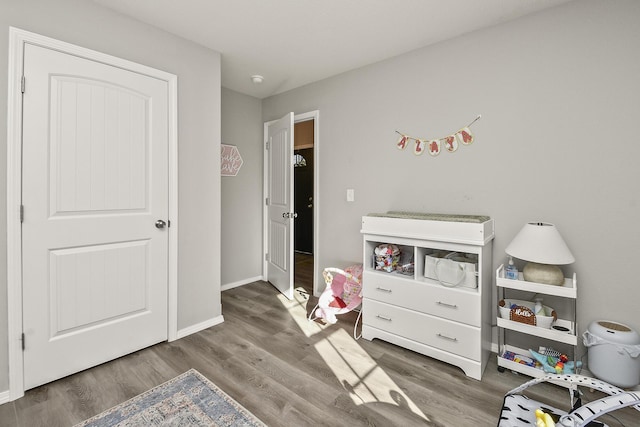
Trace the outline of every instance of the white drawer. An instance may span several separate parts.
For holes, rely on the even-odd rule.
[[[386,276],[380,273],[374,273],[365,271],[363,275],[363,297],[399,306],[474,326],[481,327],[481,299],[479,293],[475,290],[448,288],[443,286],[426,283],[391,275]]]
[[[410,310],[365,298],[363,302],[363,323],[370,326],[464,357],[474,360],[481,360],[481,329]]]

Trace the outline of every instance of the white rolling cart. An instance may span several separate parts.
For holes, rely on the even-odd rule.
[[[530,354],[528,350],[509,345],[505,337],[505,330],[514,331],[554,342],[568,344],[572,350],[572,354],[568,354],[569,360],[576,362],[578,341],[576,315],[577,281],[575,272],[572,278],[565,278],[564,284],[560,286],[543,284],[525,281],[521,272],[518,280],[505,278],[504,265],[500,265],[496,272],[496,282],[498,289],[498,301],[505,299],[508,290],[531,292],[542,296],[546,295],[569,299],[569,314],[563,318],[559,318],[553,323],[551,328],[545,328],[503,318],[498,314],[497,318],[498,336],[498,352],[497,361],[498,369],[502,372],[505,368],[537,378],[543,377],[546,373],[541,369],[519,363],[504,357],[505,353],[509,351],[525,356]]]

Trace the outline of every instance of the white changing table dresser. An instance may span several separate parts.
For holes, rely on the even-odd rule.
[[[385,214],[372,214],[362,217],[363,251],[363,323],[362,336],[369,341],[378,338],[459,367],[470,377],[480,380],[490,355],[492,310],[492,243],[494,236],[494,221],[485,216],[422,214],[401,212],[389,212]],[[477,288],[444,286],[437,281],[425,277],[425,256],[434,250],[451,251],[478,255]],[[405,255],[413,253],[414,271],[408,275],[395,271],[390,273],[374,268],[374,249],[380,244],[392,244],[398,246]]]

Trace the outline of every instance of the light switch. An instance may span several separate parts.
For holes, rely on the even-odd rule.
[[[346,196],[347,201],[349,202],[353,202],[355,200],[354,195],[354,189],[347,189]]]

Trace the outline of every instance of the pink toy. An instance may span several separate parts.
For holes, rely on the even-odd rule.
[[[337,268],[324,268],[323,275],[326,284],[326,288],[320,296],[317,304],[308,316],[310,321],[320,318],[324,319],[328,324],[335,324],[337,321],[336,315],[344,314],[349,312],[358,307],[362,301],[362,264],[356,264],[342,270]],[[361,311],[354,326],[354,338],[357,339],[361,336],[356,336],[356,329],[361,316]]]

